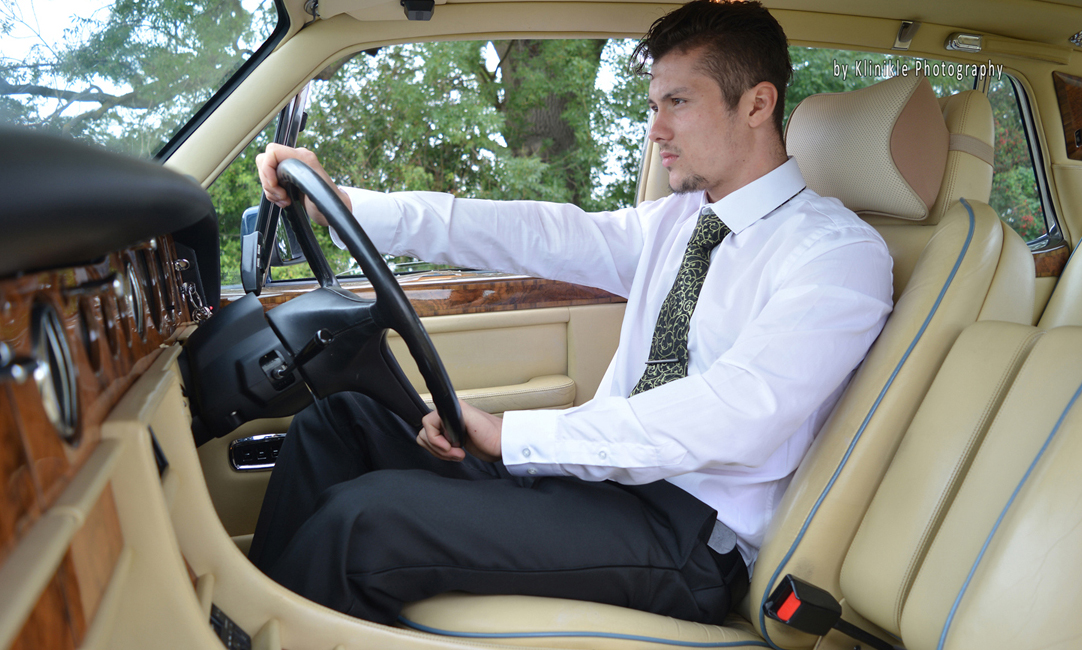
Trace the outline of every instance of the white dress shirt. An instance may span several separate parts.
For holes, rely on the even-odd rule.
[[[705,192],[679,194],[616,212],[588,213],[572,205],[459,199],[436,193],[385,194],[348,188],[355,215],[379,250],[438,262],[524,274],[597,287],[628,298],[618,348],[593,400],[569,409],[505,412],[502,433],[502,460],[513,475],[562,476],[635,484],[667,479],[717,510],[719,519],[736,533],[743,558],[752,565],[772,514],[788,482],[851,375],[878,334],[891,310],[891,256],[879,235],[837,200],[808,191],[794,158],[774,170],[711,205],[733,232],[716,248],[690,324],[688,376],[628,398],[644,371],[659,310],[673,283],[701,208],[706,204]]]

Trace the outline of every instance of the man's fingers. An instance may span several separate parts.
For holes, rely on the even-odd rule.
[[[430,413],[423,418],[422,427],[417,438],[418,443],[432,454],[444,460],[460,461],[465,458],[465,452],[452,446],[447,438],[442,433],[442,422],[437,413]]]
[[[279,185],[277,177],[277,166],[284,157],[280,157],[279,153],[285,148],[275,144],[270,144],[264,153],[258,154],[256,158],[256,164],[259,178],[265,194],[270,201],[281,207],[285,207],[290,204],[290,200],[284,189]]]

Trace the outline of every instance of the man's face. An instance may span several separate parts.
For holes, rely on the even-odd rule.
[[[674,51],[667,54],[652,65],[648,99],[650,107],[655,114],[649,137],[659,145],[663,164],[668,171],[670,188],[677,193],[706,190],[710,201],[717,201],[744,183],[737,184],[740,171],[750,149],[750,130],[738,119],[740,108],[730,111],[717,82],[697,66],[702,50],[696,49],[685,53]]]

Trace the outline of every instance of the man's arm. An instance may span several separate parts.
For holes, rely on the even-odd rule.
[[[515,474],[570,475],[590,480],[610,479],[625,483],[644,483],[696,471],[732,471],[761,466],[775,453],[803,454],[805,448],[788,448],[791,436],[837,389],[861,360],[878,334],[890,310],[890,260],[881,242],[868,241],[831,249],[815,255],[792,274],[723,354],[705,371],[630,397],[600,396],[585,405],[564,411],[505,412],[501,438],[503,462]]]
[[[362,225],[379,250],[398,255],[409,255],[431,262],[521,274],[597,287],[624,296],[628,294],[641,254],[652,210],[625,209],[611,212],[589,213],[574,205],[532,201],[495,201],[479,199],[460,199],[448,194],[429,192],[383,193],[351,188],[342,188],[351,198],[354,216]]]

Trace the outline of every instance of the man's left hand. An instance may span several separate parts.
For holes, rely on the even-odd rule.
[[[462,415],[462,420],[468,437],[464,444],[465,449],[453,447],[443,431],[443,422],[436,411],[431,412],[422,419],[423,427],[417,437],[418,444],[440,459],[459,462],[465,459],[465,451],[484,461],[497,463],[502,457],[501,443],[502,419],[467,404],[459,399]]]

